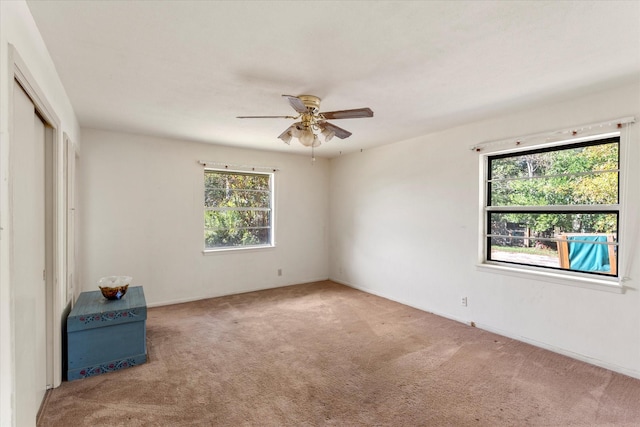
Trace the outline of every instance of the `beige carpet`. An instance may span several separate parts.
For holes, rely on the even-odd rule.
[[[530,426],[640,426],[640,381],[330,282],[321,282],[150,309],[147,322],[149,363],[137,367],[63,384],[51,392],[42,411],[40,426]]]

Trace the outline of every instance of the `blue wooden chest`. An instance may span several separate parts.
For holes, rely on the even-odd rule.
[[[67,319],[67,328],[68,362],[67,377],[69,381],[114,371],[145,363],[147,359],[146,344],[146,327],[147,309],[142,286],[128,288],[127,294],[119,300],[108,300],[102,296],[101,291],[82,292]]]

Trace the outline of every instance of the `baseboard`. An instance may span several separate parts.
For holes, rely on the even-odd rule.
[[[208,299],[241,294],[266,290],[287,287],[324,281],[329,280],[327,277],[319,279],[311,279],[301,283],[300,282],[284,284],[279,284],[271,286],[251,288],[238,291],[233,291],[221,293],[214,293],[191,297],[174,299],[150,303],[146,304],[148,308],[158,307],[162,306],[186,303]]]
[[[525,337],[512,334],[512,333],[487,325],[476,323],[476,327],[486,331],[522,342],[574,359],[615,372],[638,379],[640,379],[640,371],[626,368],[584,355],[577,353],[542,342]]]
[[[458,317],[449,315],[449,314],[434,311],[430,308],[418,305],[413,302],[407,301],[400,299],[395,298],[387,295],[364,287],[362,287],[340,280],[330,278],[328,279],[336,283],[344,285],[352,288],[396,302],[425,312],[462,323],[469,324],[468,320]]]
[[[474,326],[485,331],[522,342],[577,360],[634,378],[640,379],[640,371],[626,368],[561,348],[511,333],[492,326],[474,322]],[[410,301],[404,301],[370,289],[352,284],[345,281],[329,278],[331,281],[374,295],[442,317],[462,323],[469,324],[468,320],[435,311],[418,305]]]

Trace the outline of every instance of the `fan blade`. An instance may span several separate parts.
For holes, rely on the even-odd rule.
[[[236,118],[244,119],[249,118],[278,118],[291,119],[295,119],[298,117],[290,116],[237,116]]]
[[[343,139],[347,138],[352,135],[352,133],[346,130],[332,124],[328,122],[321,122],[320,124],[321,128],[325,128],[330,130],[334,132],[336,137]]]
[[[308,112],[307,108],[301,99],[297,97],[289,95],[282,95],[282,96],[287,98],[289,102],[293,109],[297,111],[299,113],[306,113]]]
[[[358,109],[344,110],[320,113],[325,119],[330,120],[337,119],[341,119],[360,118],[373,117],[374,113],[370,108],[360,108]]]

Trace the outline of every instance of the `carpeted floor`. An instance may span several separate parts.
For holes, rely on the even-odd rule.
[[[640,426],[640,381],[327,281],[149,309],[147,325],[148,364],[64,384],[50,393],[41,413],[39,426],[447,426]]]

